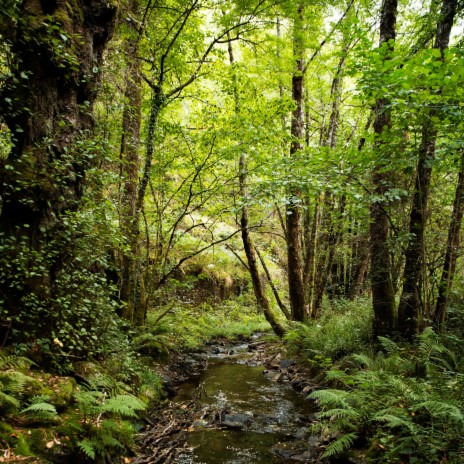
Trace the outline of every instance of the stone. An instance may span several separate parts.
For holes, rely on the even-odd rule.
[[[229,428],[234,428],[241,429],[246,427],[250,427],[252,423],[252,416],[245,414],[225,414],[220,424]]]
[[[295,364],[296,363],[292,360],[286,359],[280,361],[280,368],[285,369],[287,369]]]
[[[285,459],[300,462],[306,462],[317,457],[317,453],[312,449],[308,449],[307,443],[304,441],[292,441],[288,442],[280,442],[275,445],[271,447],[271,452]]]

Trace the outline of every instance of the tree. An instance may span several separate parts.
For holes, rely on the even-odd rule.
[[[425,258],[424,242],[427,214],[427,209],[433,162],[434,162],[438,132],[436,125],[434,121],[438,116],[438,110],[432,109],[425,114],[422,126],[422,139],[419,147],[413,199],[410,216],[409,232],[411,236],[405,255],[405,264],[403,280],[403,289],[398,309],[398,330],[405,338],[410,339],[419,332],[420,318],[425,311],[423,298],[423,286],[425,281],[424,270]],[[440,52],[440,60],[444,62],[444,52],[448,46],[457,6],[457,0],[444,0],[438,22],[435,42],[433,48]]]
[[[371,280],[374,316],[374,331],[376,335],[382,335],[391,334],[394,328],[395,318],[395,298],[391,276],[390,253],[388,245],[389,235],[389,220],[385,210],[387,194],[391,180],[391,176],[386,169],[388,162],[388,133],[392,126],[391,113],[388,100],[384,98],[377,98],[375,108],[375,116],[373,124],[375,136],[375,150],[385,161],[378,161],[373,173],[374,194],[377,198],[371,205],[370,246],[371,252]],[[384,63],[389,60],[392,53],[396,34],[397,0],[383,0],[382,4],[380,22],[380,39],[379,44]]]
[[[33,331],[40,332],[49,319],[49,305],[56,295],[56,282],[64,265],[72,259],[72,253],[59,236],[66,236],[66,224],[63,218],[67,213],[78,210],[85,186],[85,174],[93,159],[99,155],[99,148],[89,140],[94,123],[91,111],[98,92],[98,84],[105,48],[113,33],[117,8],[113,1],[42,2],[37,0],[26,0],[16,7],[10,21],[1,21],[1,35],[7,40],[11,60],[10,73],[0,89],[1,112],[3,120],[10,130],[13,144],[7,159],[0,166],[2,209],[0,216],[0,246],[3,264],[0,285],[4,310],[21,325],[25,311],[35,313]]]

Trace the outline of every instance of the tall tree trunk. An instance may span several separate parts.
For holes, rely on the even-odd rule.
[[[409,231],[411,237],[405,255],[405,265],[403,279],[403,289],[398,310],[398,331],[407,339],[411,339],[419,330],[421,313],[425,311],[423,300],[423,291],[426,284],[425,265],[425,255],[424,242],[428,199],[433,162],[435,158],[436,141],[438,132],[433,121],[437,111],[432,109],[428,113],[422,128],[422,138],[419,150],[413,198],[411,210]],[[450,34],[456,12],[457,0],[444,0],[438,25],[434,48],[440,50],[442,60],[444,60],[444,50],[448,47]]]
[[[281,337],[285,334],[285,329],[273,313],[266,295],[264,286],[260,276],[256,253],[256,249],[251,238],[249,222],[248,194],[247,179],[247,169],[245,157],[241,152],[239,160],[239,189],[242,202],[241,221],[240,219],[241,231],[241,235],[250,275],[254,292],[258,306],[271,326],[275,334]],[[235,74],[235,69],[233,70],[233,86],[235,105],[235,112],[238,114],[240,110],[237,87],[237,80]],[[234,68],[234,58],[232,43],[230,40],[228,46],[230,65]]]
[[[374,318],[374,332],[376,336],[391,334],[394,328],[395,316],[395,298],[391,275],[390,255],[388,243],[389,227],[388,217],[385,211],[386,202],[384,199],[389,187],[390,179],[390,173],[386,172],[384,163],[378,162],[373,174],[373,193],[379,199],[371,204],[370,213],[371,223],[370,227],[371,269],[371,278]],[[381,12],[380,27],[380,47],[387,44],[387,50],[383,60],[389,60],[393,49],[393,43],[396,37],[397,0],[383,0]],[[376,101],[374,122],[373,124],[375,136],[374,149],[380,154],[388,145],[386,138],[392,125],[389,101],[385,98],[380,98]]]
[[[341,235],[341,231],[338,222],[332,217],[334,209],[329,206],[336,200],[328,189],[324,194],[323,225],[329,229],[328,233],[323,235],[327,238],[320,241],[320,252],[318,269],[319,271],[317,282],[314,289],[311,308],[311,317],[316,318],[319,316],[324,294],[328,283],[335,255],[336,247]],[[340,115],[340,107],[342,92],[342,74],[349,47],[349,38],[345,36],[341,55],[332,81],[330,98],[331,100],[331,107],[328,126],[323,132],[321,145],[335,150],[337,143],[337,137]],[[343,214],[346,201],[342,197],[340,207],[340,214]]]
[[[122,182],[120,223],[122,232],[126,238],[127,250],[123,253],[121,267],[120,299],[125,303],[122,313],[122,317],[132,322],[134,316],[137,268],[137,262],[140,254],[139,245],[139,224],[137,220],[136,208],[138,181],[138,174],[140,162],[139,151],[141,116],[142,85],[141,74],[141,61],[137,58],[140,32],[136,26],[135,20],[128,23],[131,27],[130,35],[126,40],[125,46],[128,63],[126,74],[125,103],[122,122],[122,134],[120,156]],[[130,6],[131,17],[139,18],[139,0],[133,0]]]
[[[438,288],[438,294],[435,311],[433,319],[435,326],[439,331],[445,319],[445,312],[448,302],[449,294],[451,290],[455,271],[457,258],[460,245],[460,236],[462,221],[464,213],[464,150],[461,154],[461,164],[455,194],[453,209],[449,226],[446,250],[442,273]]]
[[[113,1],[101,1],[45,2],[37,0],[25,0],[18,6],[20,17],[11,29],[0,30],[0,34],[10,42],[13,59],[11,77],[0,89],[0,113],[14,136],[15,143],[7,159],[0,163],[0,196],[3,202],[0,218],[0,247],[3,259],[7,259],[15,270],[7,274],[0,270],[0,293],[4,304],[19,326],[22,313],[31,309],[37,313],[37,325],[31,329],[43,336],[52,330],[50,303],[55,296],[55,283],[60,272],[73,256],[59,238],[68,226],[60,221],[64,213],[78,210],[83,193],[86,172],[92,155],[84,145],[93,127],[92,109],[97,93],[97,87],[103,52],[112,34],[117,7]],[[25,256],[20,253],[27,253],[31,260],[41,259],[40,272],[22,268]],[[22,283],[18,286],[12,282],[21,275]],[[50,246],[55,240],[54,247],[51,254]],[[77,140],[85,147],[80,150]],[[14,108],[8,103],[14,101]]]
[[[301,252],[302,231],[301,226],[301,193],[298,187],[291,186],[288,192],[289,197],[287,207],[286,225],[287,233],[287,251],[289,295],[293,320],[303,321],[305,317],[305,294],[303,282],[303,268]],[[292,98],[295,104],[295,108],[292,114],[291,127],[291,134],[292,138],[290,152],[291,157],[298,155],[303,150],[304,130],[303,101],[304,87],[304,63],[303,24],[303,6],[299,4],[298,13],[294,25],[294,55],[296,64],[292,79]]]

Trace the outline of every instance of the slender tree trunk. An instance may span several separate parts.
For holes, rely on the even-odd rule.
[[[120,157],[121,167],[121,175],[123,183],[121,195],[121,229],[129,249],[123,253],[121,267],[120,299],[126,304],[122,311],[122,317],[132,322],[134,315],[136,286],[137,264],[140,252],[139,245],[139,226],[136,210],[139,164],[140,166],[139,151],[141,116],[141,97],[142,89],[140,60],[137,59],[139,38],[139,32],[135,26],[135,21],[131,21],[132,28],[131,35],[127,40],[125,48],[129,62],[126,74],[125,104],[122,122],[122,133]],[[138,18],[139,1],[135,0],[131,4],[131,13],[133,17]]]
[[[84,188],[86,171],[91,164],[88,148],[80,149],[76,142],[84,146],[93,128],[92,108],[97,94],[97,87],[102,56],[113,31],[117,7],[113,1],[101,1],[45,2],[37,0],[24,0],[17,5],[21,15],[11,28],[0,31],[1,36],[10,40],[12,56],[11,76],[0,88],[0,113],[14,136],[15,143],[7,159],[0,163],[0,196],[3,202],[0,218],[0,247],[2,258],[9,262],[9,270],[0,265],[0,292],[2,303],[15,321],[13,329],[20,333],[23,312],[30,311],[31,321],[36,314],[36,325],[30,330],[45,337],[53,328],[51,307],[57,292],[55,284],[61,271],[73,258],[72,250],[66,249],[69,245],[63,237],[70,237],[66,224],[62,222],[62,216],[79,208]],[[31,264],[37,258],[40,262],[39,273],[22,268],[25,256],[26,252]],[[52,36],[47,32],[57,25],[60,31]],[[12,283],[21,275],[21,285]],[[52,254],[49,246],[53,243]],[[13,108],[8,102],[14,102]]]
[[[442,273],[438,288],[438,294],[435,311],[433,319],[436,329],[440,330],[445,319],[445,312],[448,302],[449,296],[452,286],[460,244],[460,237],[462,221],[464,213],[464,152],[461,153],[461,164],[455,194],[453,209],[449,226],[446,250]]]
[[[361,239],[358,249],[358,252],[355,257],[356,261],[354,267],[351,284],[347,293],[350,300],[354,300],[360,296],[363,286],[368,268],[369,263],[368,242]]]
[[[374,335],[387,335],[393,332],[395,320],[395,298],[391,275],[390,253],[388,244],[389,228],[388,218],[385,211],[386,202],[384,199],[389,187],[391,175],[385,171],[385,165],[379,161],[373,173],[373,193],[379,199],[371,204],[370,211],[371,224],[370,228],[371,268],[371,278],[374,318]],[[387,43],[387,50],[384,60],[388,60],[393,50],[393,43],[396,37],[397,0],[383,0],[380,23],[380,47]],[[388,100],[384,98],[379,98],[376,103],[374,120],[375,150],[380,154],[388,145],[386,138],[392,124]]]
[[[406,339],[411,339],[419,330],[421,314],[425,312],[423,293],[426,283],[424,242],[427,212],[427,207],[433,163],[435,157],[436,141],[438,132],[433,121],[437,111],[432,109],[428,114],[422,129],[422,139],[419,149],[418,160],[412,206],[411,210],[409,231],[411,236],[405,255],[405,265],[403,279],[403,289],[398,310],[398,330]],[[444,50],[448,47],[450,34],[456,12],[457,0],[443,0],[440,18],[437,27],[436,41],[433,48],[440,50],[442,61],[444,58]]]
[[[303,282],[303,269],[301,251],[302,232],[301,227],[301,193],[298,187],[291,186],[288,193],[287,215],[286,220],[289,296],[293,320],[303,321],[305,317],[305,294]],[[304,65],[303,23],[303,7],[301,4],[298,8],[298,16],[295,20],[294,29],[294,56],[296,60],[296,66],[292,78],[292,98],[295,104],[295,108],[292,114],[291,129],[292,140],[290,150],[290,157],[296,156],[303,150],[304,130],[303,101],[304,89]]]
[[[321,199],[320,197],[316,199],[314,210],[313,219],[311,223],[311,228],[306,246],[305,266],[303,276],[304,289],[307,289],[307,302],[309,315],[311,315],[313,311],[313,303],[315,292],[316,266],[316,253],[318,241],[318,232],[320,220],[320,205]]]
[[[239,160],[239,187],[242,204],[241,218],[240,222],[241,226],[241,233],[245,254],[247,258],[248,267],[254,292],[258,306],[271,326],[276,335],[282,337],[285,333],[285,329],[282,324],[278,321],[271,309],[268,298],[265,293],[265,289],[259,273],[259,268],[256,256],[256,249],[251,238],[249,222],[249,209],[247,204],[248,198],[247,175],[247,169],[245,157],[241,152]],[[239,113],[240,109],[237,88],[237,81],[234,73],[233,79],[235,106],[235,112]],[[229,41],[228,49],[229,53],[230,65],[234,67],[234,55],[231,41]]]
[[[265,272],[268,281],[270,285],[276,301],[280,309],[283,313],[287,319],[291,320],[291,313],[281,299],[278,291],[272,279],[271,275],[264,259],[258,249],[255,245],[255,250],[258,257]]]
[[[333,210],[330,206],[335,200],[330,191],[326,191],[324,198],[324,213],[323,226],[327,227],[330,231],[324,236],[328,239],[325,242],[320,240],[319,273],[312,300],[311,311],[311,316],[316,319],[319,316],[324,294],[330,277],[333,262],[335,257],[336,247],[341,235],[340,225],[332,218]],[[337,144],[337,134],[339,125],[340,113],[340,107],[342,91],[342,73],[348,50],[348,38],[345,38],[343,48],[331,86],[331,107],[328,126],[324,133],[322,140],[322,145],[331,149],[335,149]],[[340,212],[342,215],[346,202],[342,197],[340,207]]]

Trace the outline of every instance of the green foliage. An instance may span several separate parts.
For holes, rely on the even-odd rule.
[[[326,305],[323,309],[321,318],[317,320],[311,320],[303,324],[294,324],[285,337],[286,342],[291,350],[301,352],[313,363],[317,366],[324,368],[328,367],[332,360],[347,354],[357,352],[361,347],[368,344],[372,336],[372,318],[370,302],[366,300],[349,301],[341,300],[332,303],[330,307]]]
[[[27,416],[30,421],[44,423],[51,421],[55,421],[57,418],[57,412],[56,407],[48,402],[49,398],[50,397],[41,395],[42,396],[37,396],[32,399],[29,406],[22,410],[21,413]]]
[[[112,395],[105,391],[90,389],[96,385],[90,385],[89,389],[86,389],[76,392],[74,397],[76,405],[74,412],[66,416],[62,426],[58,428],[59,436],[68,437],[67,441],[63,440],[76,459],[88,459],[92,461],[121,453],[132,446],[134,430],[126,418],[134,418],[146,408],[146,404],[131,394],[120,394]]]
[[[317,399],[322,409],[316,429],[331,436],[343,434],[326,449],[325,456],[340,454],[350,448],[357,437],[368,441],[370,459],[383,463],[400,462],[408,455],[409,462],[422,462],[439,463],[445,461],[453,463],[461,462],[464,451],[462,444],[464,433],[464,411],[462,403],[462,391],[464,377],[460,371],[450,365],[453,354],[430,329],[419,336],[416,347],[404,347],[385,338],[380,340],[386,352],[380,352],[375,355],[359,354],[350,356],[341,361],[340,368],[327,371],[327,380],[345,389],[320,390],[311,394],[312,398]]]
[[[29,359],[18,356],[13,356],[0,353],[0,414],[3,415],[7,413],[18,411],[21,405],[21,402],[27,390],[28,384],[35,382],[35,379],[23,372],[26,369],[33,363]]]
[[[167,335],[151,333],[152,332],[146,332],[136,336],[133,338],[131,344],[134,350],[141,353],[145,353],[155,358],[160,358],[164,357],[169,353],[170,343],[169,338]]]
[[[221,304],[214,307],[206,303],[195,306],[181,306],[161,320],[158,325],[154,325],[158,312],[148,313],[147,330],[153,333],[165,332],[170,334],[176,347],[183,347],[189,349],[193,349],[208,341],[219,338],[227,338],[232,339],[249,336],[256,332],[269,330],[269,326],[262,315],[257,313],[253,303],[248,303],[244,298],[226,300]]]

